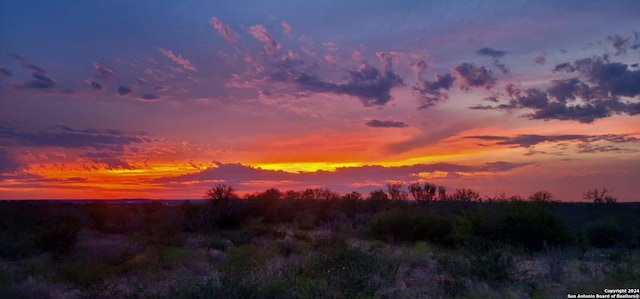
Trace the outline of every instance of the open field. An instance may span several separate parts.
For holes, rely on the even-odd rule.
[[[206,202],[170,204],[163,202],[95,202],[88,204],[25,201],[0,202],[0,298],[566,298],[568,293],[603,293],[604,289],[640,287],[640,203],[564,203],[545,201],[526,201],[518,198],[480,201],[451,198],[422,204],[404,200],[393,200],[374,192],[365,198],[356,193],[340,195],[319,188],[314,192],[283,192],[271,189],[242,199],[221,197]]]

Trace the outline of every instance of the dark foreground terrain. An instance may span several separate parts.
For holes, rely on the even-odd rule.
[[[27,201],[0,202],[0,298],[567,298],[567,294],[603,294],[605,289],[640,288],[640,203],[562,203],[550,201],[548,197],[484,199],[452,196],[417,202],[379,190],[364,197],[357,193],[340,195],[324,189],[283,192],[273,189],[239,199],[223,188],[209,190],[207,202],[133,202],[113,201],[82,203]]]

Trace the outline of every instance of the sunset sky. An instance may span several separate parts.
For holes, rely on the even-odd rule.
[[[640,0],[450,1],[100,1],[51,1],[11,0],[0,3],[0,199],[153,198],[201,198],[208,187],[221,183],[232,185],[242,193],[260,191],[273,187],[283,190],[325,186],[337,192],[359,191],[366,194],[392,180],[407,183],[428,181],[450,189],[471,188],[488,197],[503,194],[527,196],[539,190],[548,190],[559,200],[578,201],[587,189],[607,187],[619,201],[640,201]]]

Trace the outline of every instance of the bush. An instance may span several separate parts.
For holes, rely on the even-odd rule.
[[[37,252],[38,247],[36,245],[36,236],[35,232],[29,231],[0,231],[0,257],[11,259],[21,259],[32,255]]]
[[[510,279],[510,273],[514,265],[513,258],[510,248],[501,246],[494,246],[486,250],[470,252],[470,257],[471,273],[480,280],[492,283],[497,283],[507,281]]]
[[[247,218],[249,214],[249,210],[245,203],[239,200],[232,200],[224,204],[220,204],[210,205],[210,211],[212,218],[212,222],[213,228],[222,229],[234,229],[240,227],[244,223]]]
[[[498,242],[535,251],[539,251],[548,246],[561,246],[570,243],[571,237],[563,219],[556,214],[547,203],[539,202],[501,202],[499,203],[489,203],[485,206],[480,206],[464,214],[457,219],[453,232],[454,238],[460,244],[468,243],[481,244],[488,242]]]
[[[545,246],[560,246],[569,243],[571,239],[567,228],[563,219],[554,213],[548,206],[537,203],[530,204],[522,203],[514,203],[505,218],[502,220],[498,229],[500,238],[508,241],[516,246],[522,246],[527,249],[539,251],[545,248]]]
[[[81,224],[79,221],[71,220],[65,220],[65,221],[47,226],[40,231],[37,243],[40,248],[44,250],[49,251],[58,256],[69,254],[74,248],[77,242],[77,236],[81,228]]]
[[[397,209],[377,214],[368,221],[366,235],[371,238],[384,241],[410,243],[421,241],[429,241],[437,243],[448,243],[452,225],[448,219],[438,215],[428,212],[405,211]]]
[[[611,220],[606,221],[602,221],[586,225],[584,230],[586,239],[590,245],[599,248],[607,248],[622,244],[625,241],[623,237],[623,233],[622,229],[618,226],[616,222]]]

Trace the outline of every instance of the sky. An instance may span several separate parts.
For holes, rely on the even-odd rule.
[[[358,191],[365,194],[390,182],[428,182],[454,189],[471,188],[486,197],[518,195],[526,197],[542,189],[550,192],[559,200],[580,201],[585,190],[607,187],[619,201],[640,201],[640,2],[636,0],[446,1],[194,1],[57,1],[11,0],[0,2],[0,199],[202,198],[207,188],[219,184],[233,185],[241,194],[273,189],[329,188],[337,192]]]

